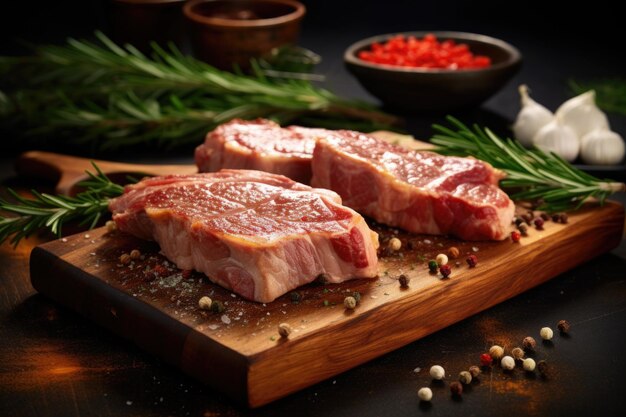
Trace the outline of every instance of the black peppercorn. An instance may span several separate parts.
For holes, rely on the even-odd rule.
[[[302,300],[302,296],[299,292],[295,291],[294,291],[290,293],[290,298],[293,303],[298,303]]]
[[[557,327],[559,331],[563,334],[565,334],[569,333],[571,327],[568,321],[564,320],[561,320],[557,323]]]
[[[568,215],[565,213],[561,213],[559,217],[560,223],[567,224],[568,222]]]
[[[450,390],[452,395],[454,396],[458,396],[462,395],[463,391],[463,388],[461,383],[457,381],[455,381],[450,384]]]
[[[410,280],[406,275],[402,274],[399,277],[399,281],[400,287],[404,289],[408,288]]]
[[[528,235],[527,228],[528,227],[524,224],[522,224],[518,226],[518,229],[521,234],[521,235],[526,236]]]
[[[319,284],[324,285],[330,282],[330,278],[329,274],[325,273],[320,273],[316,278],[316,282]]]
[[[480,368],[477,366],[474,365],[469,368],[469,371],[473,378],[475,378],[479,376],[481,372]]]
[[[223,303],[221,301],[217,300],[213,300],[210,307],[211,311],[217,313],[221,313],[225,311],[225,307]]]
[[[540,374],[543,378],[547,378],[549,374],[549,367],[546,361],[542,360],[537,363],[536,368]]]
[[[560,214],[554,213],[556,214],[552,214],[551,218],[553,222],[557,223],[560,222]]]
[[[523,339],[522,345],[525,351],[532,351],[534,350],[536,346],[536,342],[535,339],[529,336]]]
[[[360,292],[356,291],[354,293],[353,291],[352,297],[356,300],[357,304],[361,301],[361,296]]]
[[[545,221],[540,218],[536,218],[534,221],[534,224],[537,230],[543,230],[544,222]]]

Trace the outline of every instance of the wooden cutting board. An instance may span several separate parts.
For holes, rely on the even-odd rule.
[[[179,271],[158,254],[158,246],[119,232],[108,232],[103,228],[47,243],[34,249],[30,261],[32,283],[37,290],[115,332],[214,388],[252,407],[257,407],[323,380],[409,343],[519,294],[617,246],[621,240],[624,224],[624,207],[610,201],[603,207],[588,207],[570,216],[568,225],[547,221],[543,231],[529,226],[529,235],[518,242],[466,242],[440,237],[413,235],[376,225],[371,226],[380,233],[383,244],[391,237],[398,237],[403,243],[401,251],[382,255],[378,279],[352,281],[337,285],[308,285],[297,291],[302,300],[296,301],[288,294],[271,303],[261,304],[246,301],[211,283],[200,274]],[[427,262],[439,253],[446,253],[452,245],[460,250],[460,258],[451,260],[452,274],[447,280],[428,272]],[[198,299],[205,295],[224,302],[226,309],[222,314],[198,309]],[[345,310],[343,299],[356,291],[360,293],[361,301],[355,310]],[[140,250],[142,257],[127,264],[120,264],[119,256],[134,249]],[[277,325],[288,322],[294,330],[287,340],[279,337]],[[478,265],[471,269],[464,260],[471,254],[478,256]],[[398,280],[401,273],[410,278],[409,288],[401,289]]]

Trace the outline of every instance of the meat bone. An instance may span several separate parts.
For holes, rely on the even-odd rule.
[[[96,164],[102,171],[113,180],[121,180],[130,175],[136,177],[178,174],[186,174],[197,173],[196,165],[167,165],[135,164],[89,159],[42,151],[30,151],[22,154],[16,162],[16,170],[18,174],[32,177],[48,179],[58,179],[56,186],[56,192],[60,194],[69,195],[75,194],[79,189],[76,185],[87,178],[86,171],[94,172],[92,162]],[[389,142],[414,149],[427,149],[433,146],[429,143],[418,141],[411,136],[385,131],[372,132],[372,135]]]

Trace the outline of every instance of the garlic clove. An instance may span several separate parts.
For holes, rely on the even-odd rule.
[[[573,129],[580,138],[595,129],[609,129],[609,123],[605,114],[599,109],[595,103],[595,91],[590,90],[563,103],[557,110],[555,114],[560,123]]]
[[[605,129],[595,129],[584,136],[581,141],[581,158],[586,164],[601,165],[614,165],[620,163],[624,157],[625,151],[625,145],[623,139],[618,133]]]
[[[553,152],[569,162],[575,160],[578,155],[580,147],[579,139],[574,130],[567,126],[560,124],[556,119],[539,130],[533,139],[533,144],[539,148],[547,152]]]
[[[544,126],[551,122],[554,118],[553,113],[545,107],[535,101],[529,96],[527,85],[519,85],[519,90],[521,105],[521,109],[517,116],[512,128],[515,138],[526,147],[532,146],[532,140],[536,133]]]

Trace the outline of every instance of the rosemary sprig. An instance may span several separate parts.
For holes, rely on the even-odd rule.
[[[614,78],[585,82],[581,82],[574,80],[570,80],[569,85],[572,91],[576,94],[581,94],[590,90],[595,90],[596,94],[596,101],[599,107],[609,112],[626,115],[626,79]]]
[[[348,129],[354,121],[371,130],[388,128],[399,120],[362,102],[343,100],[327,90],[314,86],[310,81],[316,78],[309,72],[319,57],[301,49],[280,53],[268,60],[252,61],[252,75],[219,70],[203,62],[184,55],[172,45],[168,51],[153,43],[152,56],[146,56],[130,45],[118,46],[100,32],[96,32],[97,43],[70,38],[65,46],[43,46],[36,49],[36,55],[28,57],[0,57],[0,89],[0,121],[13,127],[16,132],[23,130],[40,138],[61,137],[70,141],[95,143],[99,148],[114,148],[139,143],[173,146],[201,141],[204,133],[219,124],[234,118],[251,119],[264,116],[285,124],[303,116],[313,116],[309,120],[335,121]]]
[[[79,220],[81,226],[88,225],[89,229],[93,228],[107,211],[109,199],[123,194],[123,187],[112,182],[97,166],[93,164],[96,174],[86,170],[89,179],[80,183],[86,190],[73,197],[40,193],[34,190],[32,192],[34,199],[27,199],[20,196],[12,189],[7,190],[16,201],[12,203],[0,197],[0,212],[6,212],[18,215],[7,217],[0,215],[0,244],[9,239],[13,245],[17,246],[22,239],[42,230],[47,229],[61,237],[63,223],[73,220]]]
[[[463,156],[470,155],[487,162],[506,173],[507,177],[499,182],[502,187],[510,190],[512,200],[541,200],[540,209],[552,212],[576,209],[589,199],[596,199],[602,204],[607,197],[613,193],[626,191],[626,184],[596,178],[574,167],[554,153],[548,153],[536,148],[530,150],[526,149],[517,141],[510,139],[501,139],[487,128],[483,129],[475,125],[471,128],[449,115],[447,119],[451,123],[452,128],[439,125],[432,126],[437,132],[430,141],[439,146],[434,151],[445,154]]]

